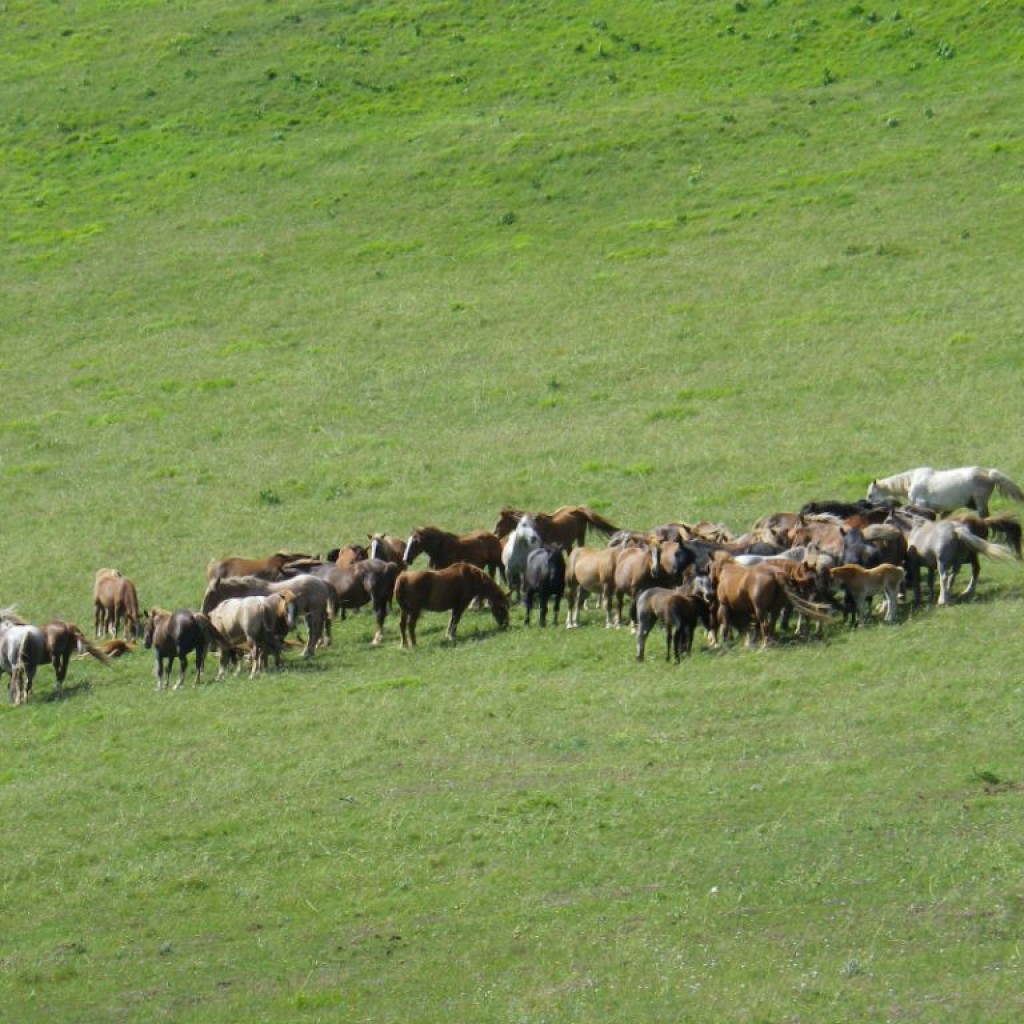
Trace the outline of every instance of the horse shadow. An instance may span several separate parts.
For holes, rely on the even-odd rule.
[[[79,696],[91,693],[93,688],[92,683],[88,680],[82,680],[82,681],[70,684],[65,684],[59,689],[53,689],[42,698],[42,702],[51,703],[75,698]]]

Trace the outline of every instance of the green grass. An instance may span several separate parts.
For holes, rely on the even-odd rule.
[[[0,599],[37,622],[61,615],[90,625],[93,572],[114,564],[136,580],[145,605],[197,605],[211,557],[324,549],[381,530],[490,528],[504,503],[539,510],[585,502],[625,527],[710,518],[742,531],[757,517],[817,498],[861,496],[872,477],[920,465],[990,464],[1024,476],[1024,447],[1015,430],[1020,374],[1021,11],[1011,4],[871,5],[754,0],[743,3],[576,5],[199,4],[6,5],[1,69],[0,478],[5,500]],[[334,647],[278,675],[157,694],[144,653],[107,668],[76,661],[62,701],[45,669],[28,708],[1,707],[0,1006],[15,1020],[445,1020],[1016,1021],[1020,1018],[1021,825],[1019,570],[985,564],[978,602],[767,652],[699,653],[678,669],[664,667],[657,635],[640,666],[625,632],[523,628],[495,634],[490,616],[468,615],[451,650],[439,615],[421,623],[419,650],[371,649],[368,615],[337,624]]]

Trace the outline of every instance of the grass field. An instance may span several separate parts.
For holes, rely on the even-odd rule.
[[[136,580],[145,605],[197,605],[211,557],[289,549],[321,552],[378,530],[490,528],[504,503],[539,511],[584,502],[624,527],[709,518],[743,531],[755,518],[818,498],[860,498],[872,477],[922,465],[986,464],[1024,478],[1021,403],[1022,9],[1010,3],[831,5],[815,0],[576,5],[239,2],[32,4],[12,0],[1,10],[0,121],[2,225],[0,470],[5,502],[0,599],[36,622],[64,616],[90,626],[93,572],[113,564]],[[662,664],[657,634],[640,666],[626,631],[523,628],[494,633],[490,616],[469,614],[452,649],[437,615],[423,621],[417,652],[399,650],[393,618],[378,650],[366,613],[336,624],[333,647],[276,675],[158,694],[142,651],[109,667],[75,661],[62,700],[45,668],[27,708],[0,707],[0,1017],[13,1020],[368,1021],[1019,1021],[1022,1011],[1021,569],[986,563],[975,602],[913,614],[901,623],[753,652],[697,653],[678,669]]]

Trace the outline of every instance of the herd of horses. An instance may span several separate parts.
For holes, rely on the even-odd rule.
[[[659,622],[665,631],[666,659],[678,661],[691,651],[697,629],[703,626],[709,643],[726,647],[735,633],[766,647],[781,629],[803,634],[841,617],[854,626],[869,621],[876,596],[885,622],[896,623],[900,597],[920,605],[925,577],[931,602],[951,604],[954,580],[963,565],[970,565],[971,578],[961,597],[975,593],[982,557],[1008,562],[1021,560],[1021,528],[1014,515],[989,515],[993,492],[1024,504],[1024,492],[1000,470],[974,467],[943,471],[924,467],[873,481],[862,500],[810,502],[798,511],[776,513],[759,519],[740,537],[719,524],[671,522],[643,530],[623,530],[588,506],[565,506],[550,514],[503,507],[493,528],[458,534],[433,526],[415,527],[405,539],[379,532],[320,557],[282,550],[264,558],[227,557],[210,563],[199,608],[141,610],[135,584],[115,568],[97,570],[93,591],[95,644],[75,624],[57,620],[38,627],[21,619],[13,606],[0,609],[0,672],[10,676],[9,696],[16,705],[28,700],[38,667],[52,663],[59,695],[73,652],[107,663],[139,642],[152,651],[157,688],[168,687],[177,661],[176,689],[184,683],[191,656],[197,684],[202,681],[207,653],[217,653],[220,677],[249,659],[251,676],[281,661],[290,634],[304,624],[303,658],[332,641],[332,621],[369,605],[376,621],[372,644],[381,643],[387,614],[397,605],[402,647],[416,647],[416,626],[423,612],[448,612],[447,639],[454,644],[461,617],[471,605],[488,605],[499,630],[509,626],[511,601],[520,601],[527,626],[536,607],[541,627],[566,604],[565,627],[578,628],[592,595],[609,627],[623,626],[626,599],[638,660],[644,660],[646,639]],[[587,546],[592,532],[603,536],[605,544]],[[422,554],[430,567],[411,568]]]

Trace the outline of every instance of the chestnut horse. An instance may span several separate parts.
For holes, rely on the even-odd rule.
[[[503,537],[514,530],[518,521],[528,514],[543,543],[558,543],[568,552],[573,546],[581,547],[585,544],[587,526],[591,527],[607,538],[619,529],[600,514],[585,506],[564,506],[551,513],[529,513],[508,507],[501,509],[494,531],[499,537]]]
[[[455,644],[457,627],[465,610],[474,599],[487,600],[499,628],[507,628],[509,621],[509,607],[506,595],[490,576],[474,565],[464,562],[458,562],[441,570],[407,570],[399,574],[395,583],[394,598],[401,611],[400,628],[403,647],[416,645],[416,624],[423,611],[450,611],[451,615],[446,632],[446,638]]]
[[[117,569],[102,568],[95,573],[93,601],[94,605],[94,632],[97,637],[109,633],[114,638],[120,629],[123,620],[125,637],[135,639],[140,635],[141,626],[137,591],[134,583]]]
[[[485,570],[493,577],[496,570],[505,579],[501,542],[496,533],[480,530],[461,536],[432,526],[415,528],[408,539],[403,557],[406,565],[411,565],[421,552],[426,552],[431,570],[441,570],[459,562],[465,562]]]
[[[291,563],[302,560],[314,560],[309,555],[279,552],[262,559],[255,559],[233,556],[211,561],[207,570],[207,578],[211,581],[229,577],[254,576],[271,581],[277,581],[284,577],[284,568]]]

